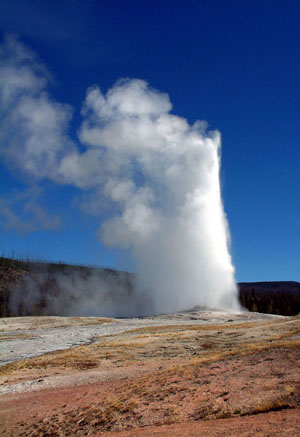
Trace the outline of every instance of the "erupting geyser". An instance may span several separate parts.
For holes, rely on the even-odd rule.
[[[45,67],[36,60],[35,55],[16,40],[9,38],[1,50],[3,60],[0,85],[2,97],[3,129],[6,147],[4,154],[7,162],[14,161],[22,170],[39,180],[46,177],[61,184],[70,184],[85,191],[83,204],[86,209],[100,210],[102,199],[112,207],[101,225],[98,233],[104,244],[129,249],[136,266],[138,290],[152,299],[154,312],[173,311],[198,305],[235,309],[239,308],[233,267],[229,250],[229,232],[221,197],[219,176],[220,164],[220,134],[216,131],[206,131],[206,122],[198,121],[191,126],[185,119],[171,113],[172,106],[168,95],[151,88],[145,81],[137,79],[121,79],[104,95],[97,86],[88,89],[82,112],[83,121],[79,130],[79,140],[84,147],[84,152],[66,136],[66,129],[70,116],[70,107],[54,101],[46,92],[48,77]]]

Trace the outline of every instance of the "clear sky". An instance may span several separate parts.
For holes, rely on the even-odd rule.
[[[300,122],[299,118],[300,76],[300,6],[299,0],[231,0],[207,0],[163,1],[129,0],[125,1],[77,0],[2,0],[0,4],[0,25],[1,39],[7,34],[15,34],[21,43],[33,49],[52,75],[50,90],[53,99],[73,106],[73,116],[68,134],[76,141],[81,118],[80,112],[88,87],[98,84],[104,93],[120,78],[139,78],[147,81],[152,87],[169,94],[173,107],[172,113],[185,118],[191,123],[199,119],[207,121],[210,129],[218,129],[222,136],[222,161],[221,178],[224,203],[232,238],[232,251],[237,281],[300,280]],[[1,160],[0,165],[0,248],[5,255],[15,254],[35,258],[101,265],[130,269],[131,265],[125,251],[106,248],[95,235],[99,225],[99,216],[85,213],[79,205],[79,189],[66,185],[60,186],[46,179],[38,185]],[[6,147],[0,136],[2,150]]]

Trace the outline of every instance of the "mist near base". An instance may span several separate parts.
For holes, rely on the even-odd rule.
[[[136,288],[138,295],[147,297],[154,313],[173,312],[199,305],[211,308],[239,309],[233,266],[229,248],[230,236],[222,201],[219,175],[220,171],[221,141],[219,131],[208,131],[206,122],[198,121],[190,125],[186,119],[173,114],[171,101],[167,94],[152,88],[146,81],[139,79],[121,79],[104,94],[97,84],[88,89],[81,111],[82,119],[76,143],[70,138],[68,131],[73,109],[68,105],[58,102],[50,96],[47,90],[51,78],[46,67],[32,50],[13,37],[7,36],[0,49],[1,65],[0,77],[2,141],[1,157],[8,167],[17,167],[20,173],[38,185],[47,179],[62,185],[70,185],[82,190],[80,208],[86,212],[98,215],[100,224],[97,235],[105,245],[129,250],[136,272]],[[2,215],[9,219],[9,206],[2,203]],[[101,316],[101,306],[97,300],[97,304]],[[117,308],[121,303],[117,300],[114,304]],[[83,300],[86,287],[82,287]]]
[[[31,263],[29,271],[15,287],[11,290],[7,304],[7,315],[15,317],[20,316],[87,316],[124,317],[145,316],[153,314],[153,310],[150,300],[143,296],[136,293],[135,278],[132,274],[109,269],[59,264]]]

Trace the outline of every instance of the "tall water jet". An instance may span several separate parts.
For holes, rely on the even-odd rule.
[[[229,232],[221,198],[219,174],[220,170],[220,135],[217,131],[206,132],[206,122],[198,121],[191,126],[186,120],[171,113],[172,106],[168,95],[152,89],[145,81],[134,79],[121,80],[104,95],[97,86],[88,91],[84,108],[85,119],[81,128],[80,137],[82,142],[101,149],[110,163],[119,163],[104,183],[102,192],[119,208],[118,213],[109,218],[101,227],[101,237],[107,245],[129,248],[132,252],[137,271],[138,290],[150,295],[154,303],[154,312],[173,311],[197,305],[238,309],[237,290],[234,278],[234,271],[229,250]]]
[[[216,131],[208,131],[206,122],[198,121],[191,125],[187,120],[174,114],[168,95],[150,87],[148,83],[139,79],[122,79],[104,94],[97,85],[88,89],[81,113],[82,118],[77,141],[71,140],[68,130],[73,108],[52,99],[47,90],[50,75],[34,53],[13,37],[9,37],[0,48],[1,66],[0,92],[1,96],[1,133],[3,145],[1,155],[8,166],[12,165],[41,185],[45,178],[62,185],[71,185],[82,191],[81,208],[99,214],[98,236],[106,245],[127,249],[131,255],[136,269],[138,292],[146,295],[153,304],[149,312],[175,311],[197,305],[235,309],[239,308],[233,267],[229,249],[229,230],[223,207],[219,181],[220,163],[220,134]],[[41,208],[34,208],[33,213],[41,217]],[[6,216],[11,214],[6,204]],[[105,215],[103,215],[103,202],[105,202]]]

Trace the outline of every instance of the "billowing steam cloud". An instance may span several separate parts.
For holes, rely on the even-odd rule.
[[[198,305],[238,309],[237,294],[231,257],[229,251],[229,231],[222,203],[219,178],[220,160],[220,134],[216,131],[206,132],[206,122],[198,121],[191,126],[186,120],[171,113],[172,106],[168,95],[151,88],[145,81],[137,79],[121,79],[104,95],[97,85],[88,89],[82,111],[83,120],[79,132],[81,149],[68,138],[67,130],[72,111],[70,107],[54,101],[47,93],[47,84],[50,78],[45,67],[37,61],[35,55],[11,36],[1,48],[2,63],[0,84],[3,133],[1,153],[8,164],[17,166],[20,170],[38,180],[48,178],[61,184],[70,184],[85,191],[84,209],[99,209],[103,200],[111,206],[111,213],[99,230],[99,236],[106,245],[130,249],[136,267],[138,290],[152,298],[156,312],[173,311]]]

